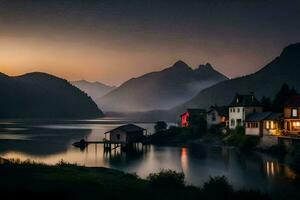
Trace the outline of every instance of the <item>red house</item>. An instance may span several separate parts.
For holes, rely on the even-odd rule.
[[[188,127],[188,122],[189,114],[190,113],[186,112],[180,115],[181,119],[181,127]]]

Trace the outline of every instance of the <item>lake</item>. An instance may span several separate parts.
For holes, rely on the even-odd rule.
[[[78,141],[83,138],[87,140],[103,140],[105,132],[128,122],[126,120],[110,118],[87,120],[68,120],[54,121],[32,120],[4,120],[0,121],[0,157],[24,160],[28,159],[49,164],[55,164],[62,160],[72,163],[76,163],[80,165],[112,168],[131,173],[135,173],[144,178],[150,173],[159,171],[161,169],[171,169],[185,173],[187,183],[197,186],[201,186],[211,176],[226,176],[231,184],[236,188],[258,189],[267,192],[272,196],[279,199],[288,197],[288,194],[298,194],[300,190],[293,181],[298,174],[294,171],[284,164],[284,159],[270,156],[265,154],[259,153],[244,154],[233,148],[207,145],[197,145],[192,148],[166,147],[152,146],[154,145],[144,146],[140,145],[133,151],[124,153],[117,149],[110,153],[104,152],[101,144],[95,145],[93,144],[82,150],[73,146],[72,143]],[[153,129],[154,124],[150,123],[135,123],[145,128],[151,133]]]

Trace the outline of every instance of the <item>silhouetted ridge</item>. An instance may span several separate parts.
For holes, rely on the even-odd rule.
[[[210,70],[214,70],[211,64],[209,63],[204,64],[206,65],[200,64],[198,67],[198,69],[203,69]]]
[[[173,66],[171,67],[176,68],[190,68],[186,63],[181,60],[180,60],[176,62],[175,62]]]
[[[7,76],[0,76],[0,92],[1,96],[0,101],[0,118],[90,118],[99,117],[103,115],[95,103],[86,94],[75,87],[65,80],[49,74],[38,72],[30,73],[20,76],[11,77]]]
[[[281,58],[286,59],[300,59],[299,54],[300,56],[300,43],[294,43],[296,44],[292,44],[286,47],[285,47],[280,56]]]

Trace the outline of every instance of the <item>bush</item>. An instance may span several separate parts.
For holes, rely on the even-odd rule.
[[[158,123],[157,121],[154,127],[155,131],[155,133],[157,133],[161,131],[165,131],[166,130],[168,126],[166,122],[162,121],[158,121]]]
[[[180,173],[175,171],[169,170],[162,170],[158,173],[151,173],[147,178],[150,182],[151,184],[155,186],[168,187],[184,187],[185,185],[184,177],[185,179],[185,177],[183,173],[182,172]]]
[[[234,191],[232,187],[228,182],[225,176],[218,176],[216,177],[210,177],[209,181],[205,183],[204,184],[202,190],[204,194],[206,197],[210,197],[212,199],[229,199],[229,198],[232,194]]]

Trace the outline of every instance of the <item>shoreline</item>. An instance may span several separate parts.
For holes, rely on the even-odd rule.
[[[55,165],[49,165],[27,161],[26,162],[12,161],[0,158],[0,174],[1,178],[0,187],[1,197],[17,197],[20,195],[37,199],[46,199],[51,199],[55,198],[62,199],[80,199],[90,197],[99,197],[115,199],[121,198],[142,199],[197,199],[201,198],[219,199],[220,195],[228,195],[232,197],[231,199],[242,199],[249,195],[261,199],[270,199],[265,195],[258,191],[250,191],[241,189],[235,190],[227,181],[226,177],[217,177],[209,179],[201,188],[185,185],[177,185],[172,183],[177,180],[178,176],[175,172],[167,173],[163,172],[162,176],[158,174],[153,174],[158,177],[155,182],[150,179],[142,179],[134,174],[129,174],[118,170],[100,167],[87,167],[61,162]],[[216,193],[212,192],[212,188]]]

